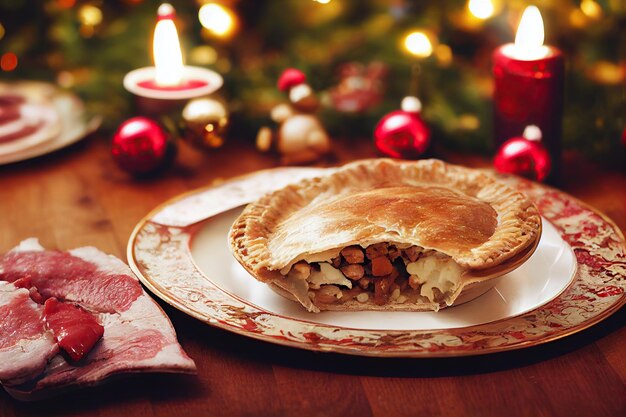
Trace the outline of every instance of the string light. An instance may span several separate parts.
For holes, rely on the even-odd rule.
[[[580,6],[581,11],[588,17],[594,19],[598,19],[602,17],[602,8],[596,1],[592,0],[582,0]]]
[[[223,38],[227,38],[235,31],[236,25],[236,19],[234,13],[229,9],[221,5],[214,3],[206,3],[199,9],[198,16],[199,20],[203,27],[216,36]]]
[[[440,44],[435,47],[434,52],[436,58],[440,66],[445,67],[449,66],[452,63],[453,57],[452,49],[447,45],[443,44]]]
[[[480,119],[476,115],[472,114],[463,114],[458,117],[457,122],[457,127],[462,130],[466,130],[470,131],[477,130],[480,126]]]
[[[493,16],[495,9],[494,5],[492,0],[469,0],[468,5],[469,12],[476,18],[484,20],[489,18]]]
[[[78,9],[77,16],[81,24],[79,31],[80,35],[85,38],[90,38],[95,34],[96,28],[102,21],[103,16],[101,10],[97,7],[93,5],[89,4],[85,4]]]
[[[80,7],[78,11],[78,16],[79,20],[83,25],[90,26],[96,26],[100,24],[102,20],[102,12],[97,6],[87,4]]]
[[[404,45],[408,52],[417,57],[421,58],[425,58],[431,55],[433,51],[433,47],[431,42],[428,36],[423,32],[419,31],[415,31],[409,34],[408,34],[404,41]]]
[[[594,64],[586,71],[589,78],[598,83],[608,85],[621,85],[626,79],[626,66],[613,63],[609,61],[599,61]]]
[[[582,28],[586,26],[588,22],[588,20],[584,13],[578,8],[574,8],[571,12],[569,16],[569,20],[571,25],[576,28]]]
[[[192,49],[189,55],[189,60],[194,63],[200,65],[211,65],[215,63],[218,59],[218,55],[216,50],[210,46],[206,45],[202,45]]]

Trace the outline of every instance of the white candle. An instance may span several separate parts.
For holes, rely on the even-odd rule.
[[[141,106],[159,109],[167,107],[164,102],[169,101],[173,102],[190,99],[207,95],[216,91],[222,86],[223,80],[219,74],[208,69],[184,65],[177,31],[173,20],[175,16],[175,9],[169,4],[165,3],[158,8],[158,20],[154,30],[153,47],[154,66],[136,69],[126,74],[123,82],[125,89],[142,99]],[[146,100],[155,100],[163,102],[158,105]]]
[[[158,8],[158,21],[155,28],[153,43],[153,52],[155,68],[155,81],[158,86],[175,86],[181,84],[183,73],[183,63],[181,50],[177,30],[173,20],[175,14],[175,10],[170,4],[164,3]]]

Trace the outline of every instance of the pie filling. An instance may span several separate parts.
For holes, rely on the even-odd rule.
[[[418,246],[402,245],[391,243],[377,243],[364,248],[360,246],[350,246],[342,249],[339,255],[331,259],[307,262],[303,260],[296,263],[287,271],[281,271],[289,281],[304,281],[308,286],[308,296],[315,305],[341,304],[353,300],[363,303],[372,302],[377,305],[416,303],[452,304],[454,294],[459,287],[464,269],[448,256],[436,251],[424,249]]]

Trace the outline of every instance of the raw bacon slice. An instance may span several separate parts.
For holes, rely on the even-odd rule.
[[[43,304],[45,300],[42,295],[38,292],[37,288],[33,285],[29,277],[25,277],[16,280],[12,282],[16,287],[20,288],[24,288],[29,290],[30,297],[34,302],[39,304]]]
[[[47,329],[51,330],[60,347],[69,355],[72,360],[77,361],[81,360],[94,346],[100,339],[104,332],[104,327],[97,322],[93,315],[72,304],[62,303],[54,298],[49,298],[44,305],[43,318]]]
[[[56,297],[60,301],[76,304],[93,315],[104,328],[104,334],[89,353],[77,364],[69,361],[59,354],[55,355],[40,374],[18,384],[8,380],[0,379],[7,391],[16,398],[31,399],[45,396],[73,386],[94,385],[115,374],[134,372],[163,372],[194,373],[196,369],[193,361],[186,354],[178,343],[174,329],[164,312],[145,292],[137,279],[123,262],[92,247],[84,247],[67,252],[45,251],[35,239],[28,239],[13,250],[0,258],[0,280],[14,281],[26,276],[44,298]],[[28,298],[28,290],[20,289],[24,294]]]
[[[145,294],[137,280],[123,263],[115,258],[104,255],[103,259],[112,258],[117,262],[105,262],[105,267],[100,269],[98,265],[89,260],[85,259],[79,255],[83,252],[87,258],[94,256],[98,257],[99,251],[94,248],[80,248],[68,253],[56,251],[45,251],[39,245],[35,246],[29,241],[24,241],[15,249],[5,255],[0,261],[0,280],[12,282],[26,276],[44,298],[55,297],[62,300],[74,302],[92,311],[113,313],[126,310],[140,296]],[[116,263],[120,262],[121,267]]]
[[[58,347],[51,332],[45,329],[41,320],[43,307],[32,300],[27,289],[19,288],[10,283],[0,281],[0,381],[9,384],[18,384],[35,377],[43,371],[49,359],[56,355],[58,351]]]

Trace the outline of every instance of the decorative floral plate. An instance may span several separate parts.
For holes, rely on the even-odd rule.
[[[41,117],[51,124],[54,120],[55,128],[47,128],[36,137],[30,137],[23,140],[15,141],[0,147],[0,165],[8,164],[33,158],[53,152],[77,142],[96,130],[100,125],[102,120],[100,116],[89,117],[85,111],[84,104],[77,96],[62,90],[52,84],[34,81],[21,81],[12,83],[0,83],[0,93],[15,93],[25,97],[46,111]]]
[[[539,184],[512,177],[505,179],[532,198],[542,213],[544,226],[541,240],[533,256],[523,265],[506,276],[488,293],[468,303],[438,312],[337,312],[307,313],[297,304],[281,297],[248,275],[229,253],[226,232],[244,205],[265,193],[305,177],[328,174],[330,169],[300,168],[280,168],[255,173],[185,194],[158,207],[137,225],[128,243],[128,263],[141,280],[154,294],[178,309],[209,324],[256,339],[305,349],[371,356],[428,357],[474,355],[534,346],[578,332],[604,319],[619,309],[626,301],[626,243],[620,230],[607,218],[567,194]]]

